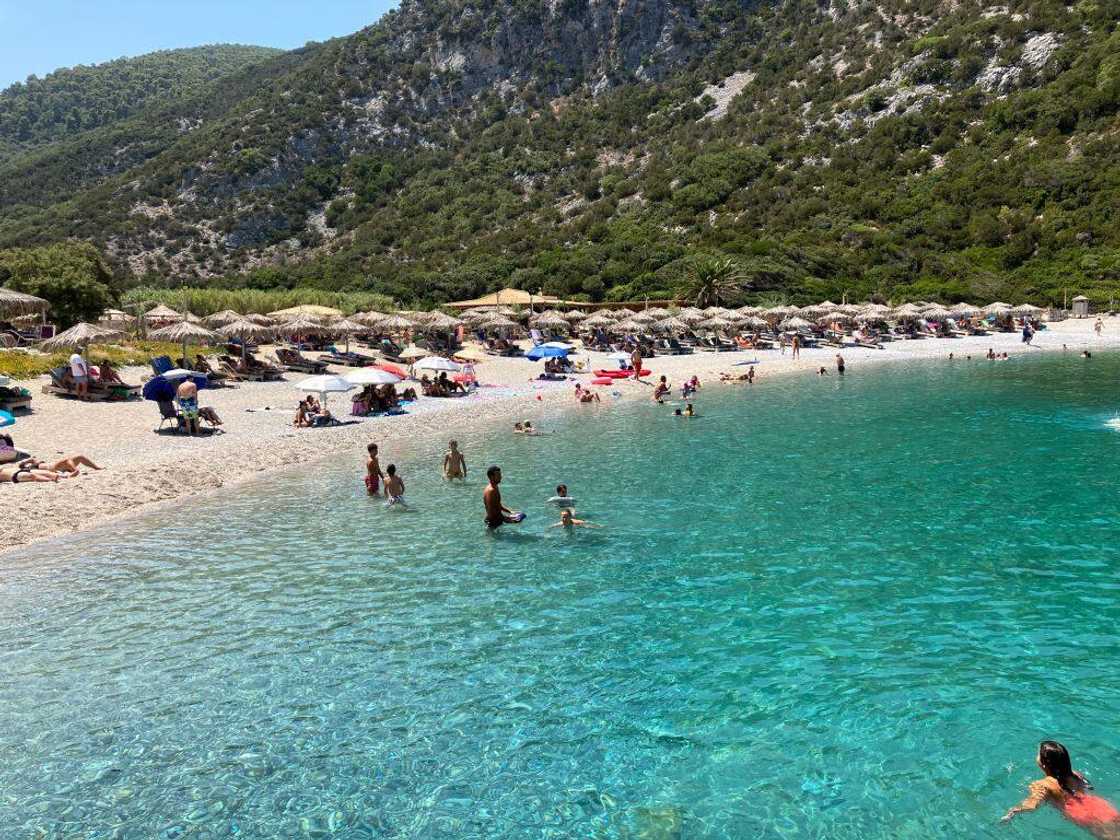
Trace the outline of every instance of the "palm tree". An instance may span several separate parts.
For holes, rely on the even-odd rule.
[[[708,256],[702,256],[694,259],[689,266],[688,275],[690,294],[695,296],[695,306],[702,309],[712,306],[722,306],[740,296],[748,286],[747,278],[734,259]]]

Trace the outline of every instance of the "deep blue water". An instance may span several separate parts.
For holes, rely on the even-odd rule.
[[[1025,791],[1038,739],[1062,739],[1102,795],[1120,797],[1117,474],[1120,433],[1106,424],[1120,409],[1120,357],[1105,356],[851,368],[848,378],[773,381],[700,395],[698,419],[680,420],[649,404],[611,404],[533,420],[553,433],[533,440],[497,432],[461,438],[475,474],[464,488],[437,479],[441,443],[380,441],[407,479],[412,512],[388,511],[362,493],[359,461],[310,465],[283,477],[0,558],[0,827],[4,837],[675,838],[954,838],[1079,836],[1054,813],[1030,814],[1008,828],[996,821]],[[492,538],[481,525],[482,466],[501,463],[507,501],[530,516]],[[557,515],[545,502],[558,480],[570,484],[580,515],[605,527],[571,534],[547,528]]]

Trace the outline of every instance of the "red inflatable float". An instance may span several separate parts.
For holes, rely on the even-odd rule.
[[[592,380],[591,379],[591,384],[600,385],[610,385],[614,383],[614,379],[607,377],[598,377]]]
[[[594,370],[594,376],[612,379],[624,379],[632,377],[633,371],[615,370]],[[643,368],[640,372],[640,376],[647,377],[651,375],[651,370]]]

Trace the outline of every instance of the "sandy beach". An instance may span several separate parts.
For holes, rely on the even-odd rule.
[[[216,409],[224,421],[224,433],[205,438],[154,434],[160,418],[155,404],[140,400],[127,403],[86,403],[40,394],[41,381],[21,383],[35,394],[34,413],[21,416],[10,430],[17,447],[47,461],[82,452],[106,469],[53,484],[5,484],[7,515],[0,524],[0,545],[6,550],[90,527],[153,505],[222,489],[267,472],[303,463],[309,470],[324,459],[352,459],[358,481],[366,444],[374,440],[390,450],[394,441],[462,435],[512,423],[519,418],[547,416],[548,412],[580,409],[571,396],[575,382],[587,383],[592,377],[584,374],[562,383],[531,380],[542,367],[525,359],[492,357],[476,366],[482,387],[468,397],[449,399],[420,398],[404,416],[361,419],[350,426],[298,430],[291,425],[299,393],[294,386],[304,374],[286,374],[284,382],[243,384],[236,388],[204,391],[201,402]],[[1102,337],[1094,334],[1092,319],[1059,322],[1040,332],[1028,349],[1014,333],[969,338],[896,341],[876,350],[854,347],[843,348],[849,376],[868,365],[953,357],[982,365],[987,348],[1015,357],[1028,354],[1103,350],[1120,346],[1120,323],[1108,318]],[[798,360],[774,350],[662,356],[647,361],[654,380],[664,374],[676,388],[689,376],[697,375],[705,388],[719,387],[720,372],[745,373],[745,362],[758,358],[756,390],[778,376],[812,376],[823,365],[834,375],[835,348],[803,349]],[[617,391],[622,399],[651,399],[649,384],[622,382],[597,389],[605,395]],[[617,366],[600,353],[580,353],[590,370]],[[337,417],[349,419],[349,395],[335,395],[329,403]],[[148,371],[137,368],[123,370],[125,381],[138,384]]]

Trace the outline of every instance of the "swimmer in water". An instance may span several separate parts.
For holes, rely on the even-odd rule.
[[[662,375],[653,393],[653,400],[659,403],[663,403],[664,399],[671,394],[671,389],[667,381],[666,376]]]
[[[570,530],[576,527],[598,528],[602,526],[583,520],[574,518],[573,514],[571,509],[564,509],[561,513],[561,521],[549,527],[555,528],[562,527]]]
[[[691,417],[697,416],[692,403],[688,403],[684,412],[684,416]]]
[[[1090,359],[1093,357],[1092,356],[1091,352],[1086,350],[1082,352],[1081,356],[1086,359]]]
[[[388,499],[387,505],[396,505],[407,506],[404,498],[405,488],[404,482],[397,473],[396,466],[391,463],[386,469],[385,492]]]
[[[1052,804],[1070,821],[1087,831],[1098,840],[1118,840],[1120,836],[1120,813],[1108,800],[1090,793],[1092,786],[1081,774],[1073,770],[1067,749],[1061,743],[1049,740],[1041,742],[1036,760],[1045,777],[1029,784],[1029,794],[1020,804],[1010,809],[1001,821],[1008,822],[1020,813],[1033,811],[1045,804]]]
[[[678,408],[674,410],[674,416],[678,417],[682,417],[683,413],[681,409],[679,408]]]
[[[556,488],[556,495],[550,501],[561,507],[571,507],[574,501],[568,494],[568,489],[566,484],[559,484]]]
[[[444,478],[448,480],[453,479],[465,480],[467,476],[467,468],[464,455],[459,451],[457,441],[451,440],[449,444],[443,460],[443,472]]]

